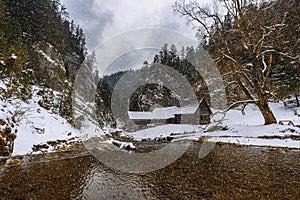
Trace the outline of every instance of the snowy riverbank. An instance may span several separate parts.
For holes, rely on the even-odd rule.
[[[227,113],[221,125],[223,128],[214,130],[209,128],[205,131],[197,126],[189,125],[182,125],[172,124],[154,127],[130,133],[122,132],[121,135],[125,136],[137,141],[146,140],[158,140],[163,138],[167,138],[171,140],[197,140],[204,136],[208,138],[208,141],[215,142],[231,143],[245,145],[280,147],[295,148],[300,149],[300,128],[289,125],[282,125],[276,124],[263,126],[263,119],[257,107],[252,105],[248,105],[245,110],[244,116],[240,110],[232,110]],[[14,142],[13,155],[20,155],[34,153],[49,152],[61,147],[67,147],[69,143],[81,141],[83,137],[79,130],[70,125],[67,121],[59,115],[52,112],[41,107],[38,102],[42,98],[38,93],[41,89],[37,87],[33,87],[33,98],[25,102],[17,99],[13,100],[1,100],[0,118],[11,122],[17,120],[12,130],[14,133],[17,128],[16,138]],[[294,114],[293,108],[285,108],[282,103],[270,103],[272,109],[278,120],[290,120],[298,124],[300,117]],[[42,147],[40,149],[32,150],[38,146]],[[11,119],[14,115],[17,119]],[[108,131],[103,131],[100,135]]]
[[[168,137],[177,140],[197,140],[201,137],[206,136],[210,142],[216,142],[231,143],[243,145],[265,146],[274,147],[283,147],[300,149],[300,128],[289,125],[281,125],[277,124],[267,125],[263,125],[263,119],[257,107],[253,105],[247,105],[244,115],[240,110],[232,110],[228,112],[222,122],[223,130],[217,129],[219,130],[208,129],[204,132],[200,127],[189,125],[167,125],[151,128],[130,133],[123,133],[123,135],[139,141],[142,140],[155,140]],[[298,124],[300,117],[294,114],[293,108],[284,108],[282,103],[269,103],[276,116],[277,120],[290,120]]]

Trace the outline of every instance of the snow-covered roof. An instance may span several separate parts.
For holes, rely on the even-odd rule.
[[[135,120],[157,119],[167,119],[174,118],[176,114],[194,114],[199,106],[200,105],[195,105],[193,106],[177,107],[176,106],[168,107],[156,108],[151,112],[144,112],[128,111],[129,118]]]
[[[196,112],[199,106],[200,105],[196,105],[192,106],[187,106],[179,108],[177,108],[177,113],[175,114],[192,114]]]
[[[152,116],[151,112],[140,112],[132,111],[128,111],[129,118],[132,119],[138,119],[142,120],[151,119],[152,117]]]
[[[152,111],[151,115],[152,113],[152,119],[167,119],[174,118],[177,113],[178,108],[175,106],[171,107],[168,107],[156,108]]]

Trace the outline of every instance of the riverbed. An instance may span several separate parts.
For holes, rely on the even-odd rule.
[[[142,174],[134,174],[121,172],[109,168],[97,160],[85,150],[56,153],[40,156],[31,156],[20,165],[13,165],[0,168],[0,199],[7,199],[131,199],[296,199],[300,199],[300,151],[287,149],[229,145],[230,144],[218,144],[205,158],[199,159],[198,152],[202,143],[194,143],[182,157],[167,167],[150,173]]]

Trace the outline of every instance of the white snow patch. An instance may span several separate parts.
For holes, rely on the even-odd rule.
[[[38,51],[48,62],[52,64],[57,65],[57,63],[49,56],[44,52],[42,50],[38,50]]]
[[[11,56],[12,59],[17,59],[18,57],[13,53]]]
[[[237,144],[244,145],[258,146],[275,147],[281,147],[296,148],[300,148],[300,141],[289,139],[268,139],[250,138],[234,138],[236,137],[220,138],[216,137],[214,138],[209,138],[208,141],[211,142],[220,142]]]
[[[117,140],[111,139],[107,140],[108,145],[109,144],[112,144],[119,147],[119,148],[124,149],[128,149],[135,150],[136,148],[134,144],[130,142],[129,143],[127,142],[122,142]]]
[[[244,109],[244,114],[239,110],[230,110],[226,115],[221,125],[227,127],[227,130],[209,130],[209,127],[204,129],[199,126],[179,124],[169,124],[146,129],[130,133],[124,133],[122,134],[139,141],[145,139],[153,139],[171,136],[176,140],[196,140],[204,136],[209,138],[208,141],[215,142],[233,143],[237,144],[246,145],[266,146],[275,147],[300,148],[300,141],[291,139],[292,136],[300,137],[300,128],[287,125],[271,124],[273,125],[264,125],[264,120],[258,108],[253,105],[249,105]],[[297,123],[300,121],[300,117],[294,113],[294,109],[284,107],[282,103],[270,103],[270,106],[277,120],[290,120]],[[277,137],[273,139],[266,139],[262,137],[272,138],[272,136]],[[278,137],[287,138],[285,139],[278,139]],[[212,123],[208,126],[212,127]]]
[[[32,153],[32,149],[33,145],[43,144],[49,141],[67,140],[73,139],[72,141],[78,140],[80,136],[79,130],[78,130],[73,127],[63,118],[60,115],[51,113],[52,112],[41,107],[38,103],[41,97],[36,94],[41,89],[34,86],[33,89],[33,98],[26,102],[16,99],[12,100],[12,99],[4,101],[0,99],[0,108],[1,106],[0,118],[4,119],[8,119],[12,118],[12,115],[16,113],[22,113],[19,115],[17,115],[16,129],[18,130],[16,138],[14,142],[14,146],[13,155],[21,155],[25,154]]]
[[[168,125],[159,126],[133,132],[129,133],[122,133],[139,141],[145,139],[151,139],[162,138],[167,137],[173,134],[186,133],[196,133],[198,130],[198,126],[193,125],[177,124],[166,124]]]

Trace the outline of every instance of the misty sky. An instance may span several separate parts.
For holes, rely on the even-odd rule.
[[[62,4],[65,4],[70,15],[71,20],[72,19],[83,28],[86,35],[88,47],[90,50],[95,48],[99,42],[124,32],[139,28],[152,27],[157,27],[173,29],[189,37],[194,37],[195,32],[191,27],[187,26],[186,20],[173,13],[172,6],[174,2],[173,0],[62,0]]]

